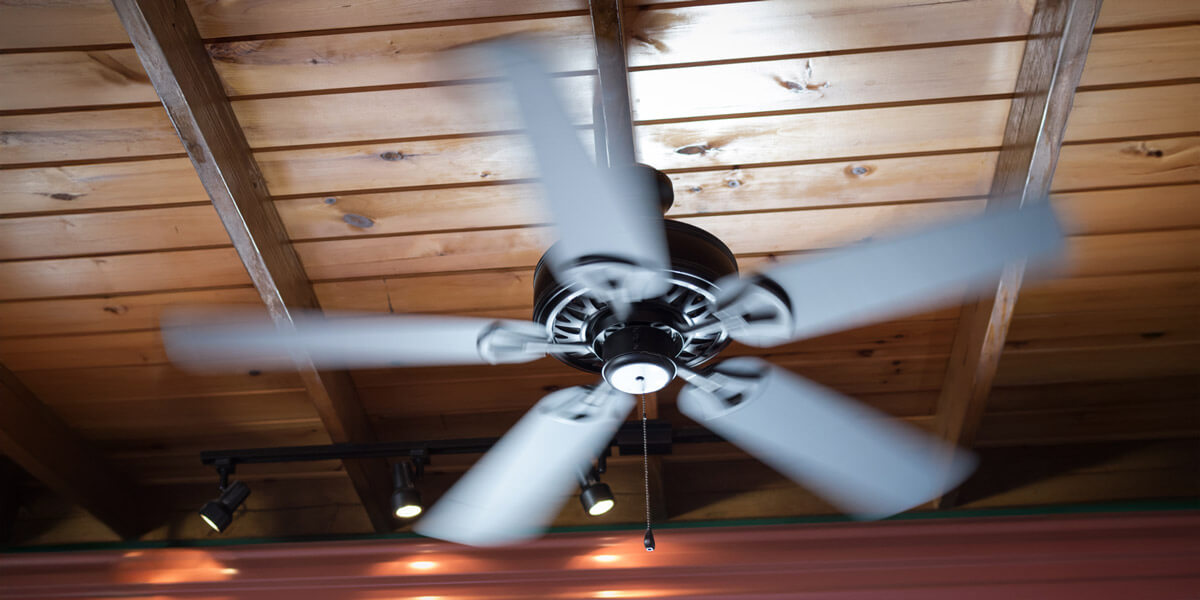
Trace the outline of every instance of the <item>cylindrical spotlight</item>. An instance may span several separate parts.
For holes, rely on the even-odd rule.
[[[585,511],[591,516],[603,515],[611,510],[615,504],[614,496],[608,485],[597,481],[592,475],[581,479],[581,492],[579,497]]]
[[[204,522],[217,532],[222,532],[231,524],[234,512],[249,495],[250,489],[246,484],[240,481],[236,481],[223,489],[219,497],[215,500],[207,502],[200,510],[200,515]]]
[[[398,518],[411,519],[421,514],[423,507],[419,491],[414,487],[410,463],[393,463],[394,489],[392,496],[392,507],[394,515]]]

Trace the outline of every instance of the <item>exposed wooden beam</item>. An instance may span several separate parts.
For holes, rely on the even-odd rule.
[[[114,5],[167,112],[246,269],[276,325],[293,327],[291,310],[320,308],[315,294],[268,193],[266,185],[184,0],[114,0]],[[297,369],[322,421],[334,442],[367,442],[376,439],[348,373],[319,371],[306,357],[297,357]],[[389,531],[394,525],[387,503],[390,491],[390,475],[384,460],[346,461],[346,469],[376,530]]]
[[[597,147],[597,163],[613,166],[632,164],[636,160],[625,42],[622,26],[622,0],[590,0],[589,4],[596,52],[598,75],[597,83],[598,109],[593,114],[598,117],[595,125],[598,131],[597,140],[603,139],[604,151]]]
[[[69,427],[48,407],[44,404],[7,368],[0,364],[0,450],[24,470],[54,491],[81,506],[123,538],[134,539],[149,530],[165,512],[156,505],[146,493],[102,458],[101,453]],[[10,503],[14,498],[0,498],[0,504]]]
[[[988,202],[988,210],[1017,208],[1028,203],[1047,201],[1076,88],[1081,78],[1101,0],[1040,0],[1036,5],[1008,119]],[[973,445],[999,363],[1024,274],[1024,264],[1013,264],[1004,269],[994,293],[965,307],[961,314],[937,408],[936,426],[939,434],[952,443],[964,446]],[[952,494],[934,503],[941,506],[954,503]]]

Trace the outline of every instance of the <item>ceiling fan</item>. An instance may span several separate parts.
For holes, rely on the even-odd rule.
[[[546,395],[415,524],[416,532],[471,545],[503,545],[535,536],[544,530],[580,476],[608,443],[634,406],[633,395],[658,391],[678,376],[686,381],[677,401],[681,412],[857,518],[881,518],[918,505],[957,485],[974,468],[974,458],[919,430],[755,357],[738,357],[703,367],[733,340],[764,348],[959,302],[964,294],[983,291],[1009,262],[1052,260],[1063,249],[1061,230],[1046,203],[1017,211],[999,212],[916,235],[856,245],[773,266],[741,279],[733,253],[720,240],[697,227],[660,217],[673,196],[667,176],[646,166],[598,169],[583,148],[532,48],[509,40],[487,47],[511,80],[541,174],[545,203],[558,240],[541,259],[534,274],[534,321],[434,316],[299,314],[288,329],[208,313],[178,312],[164,319],[164,340],[172,360],[191,367],[292,368],[296,358],[327,368],[521,363],[550,355],[575,368],[603,376],[595,385],[568,388]]]

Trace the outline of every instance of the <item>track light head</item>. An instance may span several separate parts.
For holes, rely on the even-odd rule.
[[[415,488],[412,467],[408,462],[393,464],[394,487],[392,497],[392,509],[395,516],[402,519],[411,519],[423,513],[423,505],[419,491]]]
[[[600,516],[610,511],[615,506],[615,500],[612,491],[607,484],[599,482],[596,471],[592,470],[586,474],[580,474],[580,482],[581,490],[579,498],[584,510],[591,516]]]
[[[221,494],[217,499],[207,502],[199,511],[202,520],[218,533],[223,532],[232,522],[234,512],[249,495],[250,489],[246,484],[240,481],[236,481],[223,488]]]

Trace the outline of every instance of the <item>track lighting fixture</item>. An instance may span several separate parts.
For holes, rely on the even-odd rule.
[[[217,499],[208,502],[200,509],[199,513],[203,521],[218,533],[223,532],[232,522],[234,512],[249,495],[250,489],[246,484],[240,481],[235,481],[231,484],[228,483],[228,476],[233,470],[232,465],[220,465],[218,469],[220,480],[219,488],[222,492]]]
[[[612,492],[608,485],[599,481],[597,471],[593,469],[587,473],[580,475],[580,482],[581,492],[579,497],[585,511],[591,516],[600,516],[610,511],[615,506],[615,500]]]
[[[414,457],[413,462],[398,462],[393,464],[393,481],[394,487],[392,497],[392,509],[395,516],[402,519],[410,519],[422,514],[423,506],[420,494],[414,484],[416,477],[421,473],[424,461],[418,457]]]

